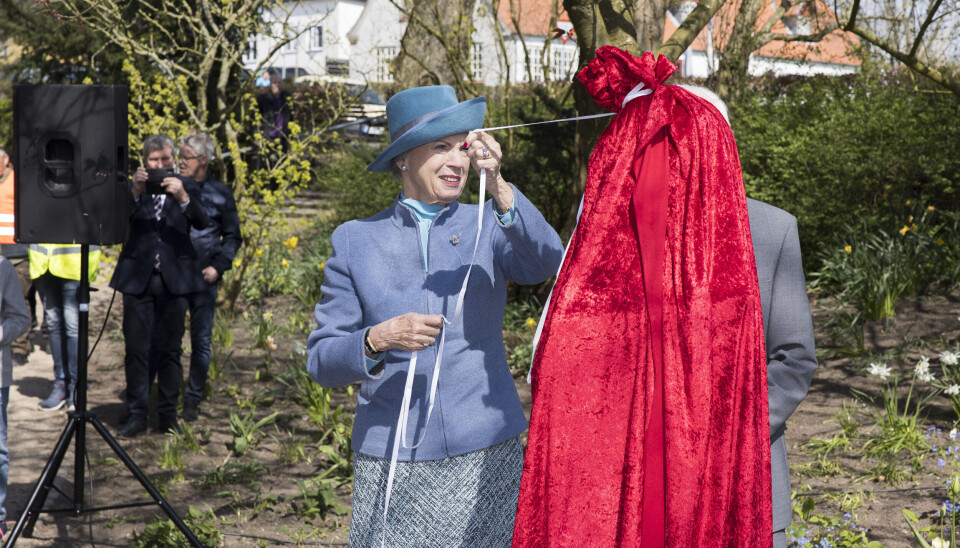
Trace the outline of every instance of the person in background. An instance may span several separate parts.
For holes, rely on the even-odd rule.
[[[80,287],[81,265],[81,244],[29,244],[29,274],[42,300],[47,325],[51,354],[53,358],[55,380],[50,395],[39,403],[39,409],[46,411],[58,410],[66,404],[68,411],[73,409],[73,394],[78,378],[79,318],[78,292]],[[100,247],[92,244],[89,248],[87,276],[91,283],[96,280],[100,256]]]
[[[28,330],[31,322],[16,270],[11,262],[0,256],[0,541],[5,540],[8,530],[6,522],[6,509],[5,504],[9,474],[9,455],[7,447],[7,409],[13,370],[10,344]]]
[[[146,194],[148,171],[140,166],[131,179],[130,232],[109,285],[123,294],[123,329],[125,344],[126,397],[129,414],[126,424],[117,436],[127,438],[135,437],[146,430],[149,405],[150,372],[149,357],[152,337],[158,353],[158,431],[178,431],[177,402],[182,372],[180,357],[188,295],[203,290],[202,265],[190,239],[190,231],[206,228],[210,222],[202,206],[199,186],[190,179],[169,175],[162,179],[160,194]],[[143,146],[144,164],[148,167],[167,167],[173,164],[173,141],[163,134],[147,138]]]
[[[181,177],[194,180],[200,187],[201,204],[210,220],[209,226],[201,230],[191,230],[190,235],[193,247],[199,256],[199,263],[202,269],[196,273],[202,278],[203,290],[187,295],[190,318],[191,353],[188,383],[184,391],[182,418],[187,421],[195,421],[198,417],[200,403],[203,398],[210,361],[210,349],[215,307],[218,294],[218,283],[223,273],[232,267],[232,262],[242,242],[238,212],[232,191],[210,174],[210,160],[215,156],[215,143],[208,134],[201,133],[184,138],[180,147],[178,163]],[[151,348],[151,362],[155,361],[156,352]]]
[[[35,304],[34,296],[35,292],[29,270],[28,249],[26,245],[16,243],[14,239],[15,195],[14,197],[15,177],[14,169],[8,154],[4,148],[0,145],[0,255],[8,259],[15,267],[24,296],[27,300],[31,318],[31,327],[36,324],[36,319],[34,314]],[[25,364],[33,348],[30,338],[30,328],[26,332],[15,340],[11,345],[13,364],[20,365]]]
[[[255,80],[255,86],[260,87],[266,87],[270,86],[270,75],[268,71],[264,70],[260,76]]]
[[[288,146],[289,130],[288,126],[293,117],[291,93],[283,88],[283,80],[279,74],[272,74],[270,78],[270,89],[258,95],[256,99],[261,119],[261,130],[265,139],[270,140],[280,140],[281,150],[286,151]]]

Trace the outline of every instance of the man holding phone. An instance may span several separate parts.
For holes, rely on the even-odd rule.
[[[127,423],[117,436],[129,438],[146,431],[150,388],[149,353],[152,341],[158,354],[158,431],[178,430],[177,404],[181,375],[180,355],[188,295],[203,290],[203,279],[197,274],[202,268],[190,238],[191,229],[205,229],[210,222],[200,202],[200,189],[194,181],[152,170],[173,168],[173,140],[164,135],[155,135],[145,140],[143,148],[144,167],[138,168],[131,179],[131,209],[129,234],[109,286],[123,293],[123,330],[125,341],[125,373],[127,385],[126,396],[129,413]]]

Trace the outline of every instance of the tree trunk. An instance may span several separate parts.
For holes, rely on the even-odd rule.
[[[401,50],[396,60],[394,78],[400,88],[442,84],[453,85],[461,95],[468,95],[470,75],[470,49],[474,0],[416,0],[408,10],[404,8],[401,1],[397,0],[396,4],[408,19],[408,24],[401,42]]]
[[[663,37],[664,19],[668,3],[664,0],[633,0],[633,7],[635,34],[639,52],[653,51],[662,43]]]
[[[735,104],[739,101],[743,93],[751,54],[758,46],[755,37],[756,22],[763,0],[742,0],[741,5],[736,17],[732,31],[728,41],[724,46],[717,72],[711,75],[707,81],[707,87],[711,88],[728,103]]]

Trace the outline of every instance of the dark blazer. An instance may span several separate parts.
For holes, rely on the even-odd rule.
[[[768,394],[771,437],[771,459],[773,514],[773,531],[786,529],[791,519],[790,482],[784,433],[787,421],[807,394],[814,371],[817,367],[813,328],[802,265],[796,219],[787,212],[762,202],[747,199],[748,211],[759,282],[767,359]]]
[[[231,190],[222,183],[208,175],[199,185],[202,193],[201,204],[211,223],[204,229],[191,231],[191,238],[194,248],[200,257],[202,269],[212,265],[221,276],[226,271],[232,268],[232,263],[242,243],[239,217],[234,196]],[[216,282],[209,282],[208,286],[216,285]]]
[[[169,195],[165,199],[161,218],[158,222],[154,215],[151,196],[143,193],[140,200],[131,200],[130,228],[128,239],[120,255],[110,286],[124,294],[137,295],[145,290],[152,274],[157,252],[160,256],[161,276],[167,291],[175,295],[183,295],[204,290],[204,281],[201,274],[203,266],[190,238],[191,227],[199,230],[209,226],[210,221],[201,204],[201,191],[196,182],[189,179],[182,179],[190,200],[185,208]]]

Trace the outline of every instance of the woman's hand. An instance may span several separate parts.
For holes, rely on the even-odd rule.
[[[442,326],[442,317],[438,315],[427,315],[411,312],[396,317],[376,325],[370,329],[369,336],[370,343],[379,352],[391,349],[396,349],[408,351],[419,351],[433,344]]]
[[[470,132],[466,138],[465,145],[474,168],[479,174],[479,170],[486,170],[487,176],[487,187],[498,208],[502,212],[508,211],[513,203],[513,190],[501,175],[500,170],[502,159],[502,153],[500,145],[491,135],[482,132]]]

